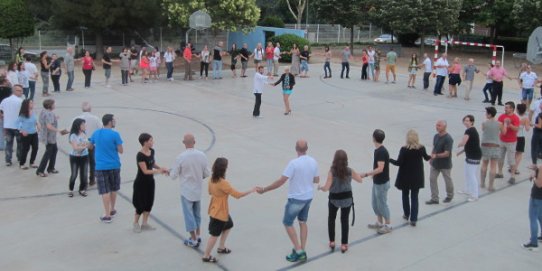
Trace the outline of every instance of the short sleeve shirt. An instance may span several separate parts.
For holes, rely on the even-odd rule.
[[[465,75],[465,80],[471,81],[474,80],[474,76],[476,71],[478,71],[478,68],[474,65],[466,65],[464,68]]]
[[[433,158],[431,163],[434,169],[452,169],[452,158],[451,160],[452,155],[453,141],[452,137],[447,133],[441,136],[437,133],[434,137],[433,144],[433,154],[438,154],[447,151],[451,154],[447,157],[443,158]]]
[[[441,57],[435,62],[435,66],[443,66],[439,68],[436,68],[436,74],[439,76],[447,76],[448,74],[448,70],[449,64],[447,60]]]
[[[517,142],[517,131],[515,131],[511,129],[507,129],[507,130],[506,134],[504,134],[500,133],[500,138],[502,142],[508,143]],[[500,123],[504,123],[506,119],[510,119],[510,123],[514,126],[518,126],[520,125],[520,121],[519,117],[515,114],[510,115],[504,114],[503,114],[499,116],[498,120]]]
[[[432,62],[430,58],[428,57],[423,61],[424,67],[424,72],[427,73],[431,73],[432,71]]]
[[[103,60],[107,62],[111,62],[111,58],[110,54],[106,52],[103,56]],[[103,69],[111,69],[111,65],[109,64],[104,63],[103,65]]]
[[[342,55],[342,62],[348,62],[351,55],[351,54],[349,50],[343,50]]]
[[[64,58],[64,60],[66,67],[67,72],[75,71],[74,70],[74,58],[72,54],[67,53]]]
[[[39,118],[39,122],[42,128],[39,135],[42,142],[44,142],[47,144],[56,144],[56,131],[52,131],[47,128],[47,124],[49,124],[56,128],[57,128],[58,124],[57,119],[55,115],[52,111],[44,109],[43,109],[40,114]]]
[[[373,168],[377,168],[378,166],[378,162],[384,162],[384,168],[382,172],[373,176],[373,182],[376,184],[384,184],[389,181],[389,154],[387,150],[384,146],[380,146],[379,148],[375,149],[374,153],[374,157]]]
[[[89,140],[95,147],[95,154],[96,170],[105,170],[120,169],[121,166],[120,159],[117,149],[117,146],[122,145],[123,142],[118,132],[109,128],[102,128],[94,132]]]
[[[314,190],[313,182],[315,177],[319,176],[317,163],[315,159],[307,155],[302,155],[297,158],[290,161],[287,166],[282,175],[288,178],[289,183],[288,196],[289,199],[306,200],[312,199]]]
[[[522,81],[522,88],[529,89],[531,89],[535,87],[536,80],[538,79],[536,73],[532,72],[526,73],[528,72],[522,72],[520,76],[520,80]]]
[[[218,46],[215,46],[215,47],[213,51],[213,60],[217,61],[221,61],[222,59],[222,48]]]
[[[87,138],[85,134],[83,133],[82,133],[78,135],[74,134],[70,134],[69,139],[70,143],[74,143],[78,145],[88,144],[87,143]],[[70,153],[71,156],[78,156],[76,157],[87,156],[88,154],[88,149],[86,148],[82,150],[78,150],[72,149],[72,151]]]
[[[389,51],[391,52],[388,52],[386,56],[387,60],[387,64],[391,65],[395,65],[396,64],[397,54],[393,51]]]
[[[480,160],[482,155],[480,145],[480,140],[479,135],[475,127],[470,127],[465,131],[465,135],[469,135],[469,138],[464,148],[466,156],[467,159]]]

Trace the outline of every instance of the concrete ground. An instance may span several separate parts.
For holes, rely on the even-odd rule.
[[[392,186],[388,197],[394,229],[392,233],[380,236],[365,226],[375,220],[371,205],[371,180],[353,185],[356,208],[356,223],[350,230],[350,250],[346,253],[329,253],[327,231],[327,193],[315,192],[309,216],[308,261],[303,264],[291,264],[284,259],[292,247],[281,223],[288,185],[263,195],[254,194],[240,200],[230,199],[231,215],[235,224],[227,244],[233,254],[217,256],[220,264],[203,264],[201,260],[203,245],[198,249],[186,248],[182,242],[187,237],[180,205],[179,183],[163,176],[156,176],[156,198],[150,222],[158,229],[151,232],[133,233],[132,181],[137,171],[135,157],[140,148],[137,138],[141,132],[149,132],[154,136],[157,164],[169,167],[184,147],[181,142],[184,132],[195,133],[198,148],[207,152],[210,164],[219,156],[229,158],[227,177],[237,189],[243,191],[258,185],[268,185],[279,177],[289,160],[295,158],[294,144],[297,139],[304,138],[310,143],[308,153],[318,161],[321,180],[325,181],[335,150],[344,149],[348,153],[351,167],[362,172],[371,170],[374,147],[370,136],[375,128],[386,131],[385,145],[392,157],[396,157],[409,129],[417,129],[423,143],[430,149],[437,119],[447,119],[450,133],[457,145],[465,130],[461,120],[465,114],[474,114],[478,130],[485,113],[480,91],[483,85],[477,81],[470,101],[433,96],[431,91],[422,91],[420,79],[415,90],[406,88],[406,70],[401,68],[397,84],[361,82],[359,69],[354,69],[349,80],[338,79],[339,65],[333,65],[334,78],[325,80],[320,77],[321,64],[312,64],[310,79],[299,79],[291,99],[293,115],[284,117],[281,90],[277,87],[267,87],[263,95],[262,118],[255,119],[251,116],[254,99],[252,93],[252,68],[248,78],[232,79],[230,71],[224,70],[224,80],[208,80],[182,81],[182,74],[175,74],[175,80],[144,84],[136,82],[124,87],[120,85],[120,71],[114,70],[112,88],[106,88],[101,70],[96,71],[92,89],[82,89],[82,75],[78,73],[74,92],[54,94],[60,126],[68,128],[72,119],[79,114],[81,101],[91,101],[95,115],[115,114],[119,131],[124,141],[125,152],[122,156],[122,184],[117,205],[118,214],[112,224],[102,224],[98,218],[103,213],[101,200],[94,187],[86,197],[67,198],[69,170],[68,153],[70,149],[66,137],[58,138],[60,151],[57,160],[58,175],[40,178],[32,171],[1,165],[0,205],[2,210],[0,261],[0,270],[370,270],[540,270],[541,252],[529,252],[519,246],[529,238],[527,210],[531,184],[528,180],[528,153],[519,168],[521,172],[518,184],[510,186],[505,182],[509,175],[497,180],[497,192],[489,194],[483,189],[480,201],[469,203],[457,193],[452,203],[428,206],[422,203],[429,198],[429,181],[420,193],[420,217],[417,227],[408,226],[402,218],[401,193]],[[452,175],[457,192],[464,188],[463,157],[454,157]],[[204,189],[202,200],[202,228],[204,245],[208,237],[206,212],[210,198]],[[505,84],[505,101],[518,99],[516,84],[507,80]],[[392,166],[390,176],[394,184],[397,168]],[[443,180],[439,179],[441,200],[444,196]],[[37,94],[37,107],[41,110],[42,96]],[[337,241],[340,237],[339,221],[337,221]],[[38,161],[44,151],[41,144]]]

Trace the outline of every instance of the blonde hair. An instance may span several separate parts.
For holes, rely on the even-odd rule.
[[[419,143],[419,138],[418,133],[414,130],[412,129],[407,132],[406,140],[406,144],[405,147],[408,149],[419,149],[424,146]]]

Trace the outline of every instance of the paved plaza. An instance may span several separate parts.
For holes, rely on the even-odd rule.
[[[308,154],[318,160],[322,185],[325,180],[336,149],[345,149],[349,156],[350,166],[359,172],[371,171],[373,163],[372,131],[378,127],[386,132],[384,143],[392,158],[396,158],[410,128],[419,131],[421,142],[431,151],[436,120],[447,119],[449,132],[457,146],[465,130],[461,120],[467,113],[476,116],[475,125],[480,132],[486,104],[482,104],[483,75],[479,74],[469,101],[462,100],[463,87],[459,87],[459,99],[449,99],[444,96],[432,96],[433,80],[429,91],[422,91],[419,73],[416,89],[406,88],[406,69],[400,70],[397,84],[384,84],[384,73],[379,83],[359,80],[360,69],[353,69],[350,80],[339,80],[340,65],[333,65],[333,79],[320,78],[321,63],[311,65],[311,78],[298,79],[291,98],[292,114],[285,117],[280,87],[266,87],[262,97],[261,118],[252,118],[254,99],[252,91],[254,69],[250,68],[247,78],[232,79],[230,70],[223,70],[224,80],[182,81],[182,74],[176,73],[175,80],[144,84],[138,80],[126,87],[120,85],[120,71],[114,69],[112,87],[106,89],[101,68],[94,73],[92,87],[84,90],[82,75],[77,75],[74,92],[54,94],[60,126],[69,129],[72,119],[80,114],[82,101],[90,101],[95,115],[114,113],[118,129],[124,141],[122,160],[122,184],[117,205],[118,213],[111,224],[100,223],[99,218],[103,211],[101,199],[93,186],[87,198],[67,196],[70,171],[68,153],[70,149],[67,137],[59,137],[58,174],[41,179],[32,170],[22,171],[16,166],[0,165],[0,204],[2,208],[0,270],[396,270],[539,270],[542,262],[541,252],[525,251],[520,245],[529,239],[528,204],[532,183],[528,181],[530,156],[528,151],[519,169],[521,173],[517,185],[509,186],[505,179],[497,179],[497,192],[489,194],[484,189],[479,201],[472,203],[457,192],[452,203],[427,206],[423,203],[430,198],[429,165],[425,166],[425,189],[420,191],[420,218],[415,228],[402,219],[401,192],[392,186],[388,196],[394,230],[391,234],[378,235],[366,225],[376,220],[371,207],[371,179],[365,178],[363,184],[353,183],[356,220],[350,231],[350,247],[347,253],[329,253],[327,231],[328,193],[315,192],[308,219],[309,234],[307,248],[308,261],[302,264],[291,264],[284,258],[293,249],[281,222],[287,194],[287,185],[263,195],[255,193],[239,200],[230,198],[230,211],[235,225],[226,244],[233,252],[227,256],[211,253],[219,259],[218,264],[202,263],[201,258],[207,238],[209,196],[205,184],[202,205],[202,229],[203,245],[196,250],[183,246],[183,240],[189,236],[185,231],[180,201],[179,182],[156,174],[156,195],[150,223],[158,230],[139,233],[132,232],[134,209],[131,202],[133,181],[137,171],[136,155],[140,148],[137,136],[144,131],[153,134],[157,165],[169,167],[184,148],[181,142],[184,133],[191,132],[196,136],[196,148],[205,151],[211,163],[221,155],[229,160],[227,179],[241,192],[253,187],[268,185],[280,177],[289,160],[297,157],[294,147],[297,139],[305,138],[309,144]],[[454,149],[452,176],[456,192],[464,187],[464,156],[456,157]],[[518,101],[517,82],[506,81],[503,101]],[[395,182],[397,167],[390,166],[391,184]],[[439,177],[440,198],[444,198],[444,181]],[[37,94],[36,108],[40,111],[43,98]],[[40,144],[39,159],[45,148]],[[526,150],[531,150],[528,136]],[[337,237],[341,233],[337,220]],[[496,107],[500,115],[504,107]],[[38,82],[37,93],[42,90]]]

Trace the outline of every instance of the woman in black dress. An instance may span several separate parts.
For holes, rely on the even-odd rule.
[[[152,230],[156,229],[148,224],[148,218],[154,202],[155,184],[154,177],[153,175],[158,173],[167,174],[168,170],[160,167],[156,164],[154,158],[153,139],[151,135],[143,132],[139,137],[139,141],[143,148],[137,153],[137,161],[138,171],[134,182],[133,191],[133,197],[132,202],[136,210],[134,221],[133,230],[134,232],[138,233],[144,230]],[[140,216],[143,216],[143,220],[141,226],[139,223]]]
[[[407,134],[406,145],[402,147],[397,160],[390,159],[390,163],[399,167],[395,185],[398,189],[402,190],[402,197],[404,214],[403,218],[410,221],[410,226],[416,226],[418,215],[418,197],[419,189],[424,188],[424,171],[423,158],[427,161],[431,158],[427,153],[424,146],[419,143],[419,138],[418,133],[414,130],[409,130]]]

